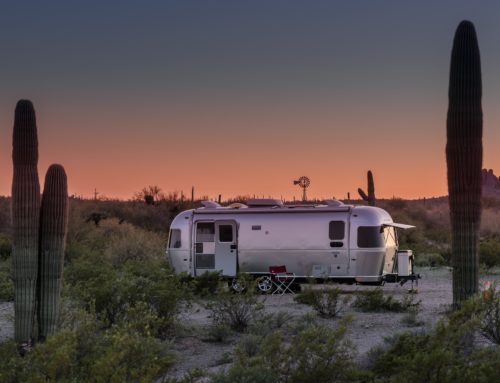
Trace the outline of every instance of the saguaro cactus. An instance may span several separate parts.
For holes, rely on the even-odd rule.
[[[12,154],[13,162],[12,205],[13,241],[12,256],[12,271],[15,293],[14,303],[15,317],[15,340],[20,344],[30,344],[32,336],[35,309],[38,266],[39,224],[40,204],[40,187],[37,169],[38,155],[38,144],[35,112],[32,103],[27,100],[21,100],[16,104],[13,134],[13,150]]]
[[[447,119],[447,140],[446,151],[449,199],[452,235],[453,297],[453,306],[458,308],[463,301],[477,293],[478,289],[478,256],[479,232],[481,213],[481,192],[482,146],[482,110],[481,103],[482,91],[480,57],[475,29],[472,23],[468,21],[462,21],[456,30],[451,57],[449,88],[449,105]]]
[[[367,173],[367,188],[368,194],[367,194],[360,188],[358,188],[358,192],[361,197],[364,201],[367,201],[369,206],[375,206],[375,200],[376,202],[374,184],[372,172],[369,170]]]
[[[39,267],[39,300],[38,313],[39,337],[42,341],[49,335],[53,334],[56,329],[59,310],[60,294],[64,256],[68,217],[68,203],[67,180],[65,169],[61,165],[55,164],[49,167],[46,175],[41,205],[40,228]]]

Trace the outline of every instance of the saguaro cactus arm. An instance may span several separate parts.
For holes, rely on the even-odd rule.
[[[49,167],[46,176],[41,204],[39,262],[39,299],[38,314],[39,336],[42,340],[56,331],[60,302],[60,295],[63,267],[68,217],[68,203],[67,180],[64,168],[60,165],[54,164]]]
[[[376,202],[373,175],[371,171],[367,171],[367,188],[368,194],[367,194],[360,188],[358,188],[358,192],[362,199],[366,201],[367,201],[370,206],[375,206],[375,200]]]

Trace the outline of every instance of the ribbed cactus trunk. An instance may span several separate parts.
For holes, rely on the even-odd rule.
[[[60,165],[50,165],[46,175],[41,205],[40,228],[39,267],[39,297],[38,314],[39,336],[40,340],[44,340],[49,335],[53,334],[56,330],[60,306],[60,296],[67,228],[68,216],[68,203],[67,180],[64,168]]]
[[[453,297],[453,306],[458,309],[462,302],[478,292],[478,271],[479,267],[478,254],[481,205],[482,133],[482,110],[481,103],[482,91],[480,57],[475,29],[472,23],[468,21],[462,21],[457,28],[454,39],[451,58],[449,88],[449,105],[447,119],[447,142],[446,149],[449,199],[452,235]]]
[[[375,191],[374,184],[373,175],[371,171],[367,171],[367,188],[368,194],[367,194],[360,188],[358,188],[358,192],[361,197],[364,201],[367,201],[369,206],[375,206],[376,199],[375,196]]]
[[[40,187],[37,169],[38,157],[38,144],[35,112],[32,103],[27,100],[21,100],[16,104],[13,134],[13,154],[12,213],[13,234],[12,263],[12,274],[15,292],[14,304],[15,316],[15,340],[20,344],[30,343],[33,336],[33,329],[35,309],[38,267],[39,225],[40,203]]]

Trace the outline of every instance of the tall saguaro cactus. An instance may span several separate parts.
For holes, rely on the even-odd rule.
[[[369,170],[367,173],[367,190],[368,194],[367,194],[360,188],[358,188],[358,192],[361,197],[364,201],[367,201],[369,206],[375,206],[375,202],[376,200],[375,196],[375,192],[373,176],[372,172]]]
[[[449,88],[449,103],[447,119],[447,140],[446,151],[449,199],[452,235],[453,297],[453,307],[459,307],[463,301],[477,293],[478,289],[478,275],[479,263],[478,258],[479,232],[481,213],[481,192],[482,146],[482,110],[481,103],[482,91],[480,54],[475,29],[471,21],[462,21],[456,30],[451,57]]]
[[[39,301],[38,312],[39,338],[43,340],[55,332],[59,312],[60,294],[63,266],[68,217],[68,203],[67,180],[65,169],[61,165],[55,164],[49,167],[46,176],[41,205],[40,230],[39,265]]]
[[[15,291],[14,309],[15,313],[15,339],[19,344],[30,343],[33,333],[33,327],[36,299],[38,263],[39,226],[40,204],[40,188],[37,168],[38,158],[38,144],[35,112],[32,103],[27,100],[21,100],[16,104],[13,134],[13,150],[12,217],[13,230],[12,273]]]

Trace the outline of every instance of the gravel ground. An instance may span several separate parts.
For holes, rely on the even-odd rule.
[[[348,306],[343,315],[351,315],[353,319],[349,325],[346,337],[356,346],[359,364],[367,363],[367,354],[369,350],[376,346],[383,344],[384,338],[405,331],[417,331],[431,328],[447,311],[452,301],[452,282],[451,269],[447,268],[426,269],[417,270],[423,276],[416,287],[415,301],[421,301],[421,310],[417,318],[422,321],[424,325],[417,327],[408,327],[403,320],[407,314],[390,312],[372,313],[365,313],[357,311]],[[203,342],[200,338],[200,329],[205,328],[210,324],[209,312],[199,305],[195,305],[190,309],[182,314],[182,322],[190,336],[181,338],[174,343],[174,349],[177,356],[177,362],[172,371],[173,376],[179,377],[191,369],[198,368],[205,368],[214,371],[224,367],[225,357],[239,340],[234,338],[226,344]],[[315,312],[308,306],[294,302],[292,294],[266,296],[262,297],[266,312],[273,313],[284,311],[290,314],[296,319],[308,313]],[[408,283],[402,286],[398,284],[387,284],[382,287],[385,294],[390,294],[400,301],[408,293],[412,283]],[[356,291],[374,289],[374,286],[346,285],[338,285],[345,293],[352,293]],[[500,275],[481,276],[481,283],[487,280],[500,284]],[[325,325],[335,325],[335,321],[330,319],[318,319]]]
[[[343,315],[352,315],[352,322],[348,325],[347,337],[356,347],[358,354],[358,361],[363,364],[367,361],[367,352],[375,346],[382,344],[385,337],[409,330],[417,331],[423,329],[432,327],[445,313],[452,301],[452,288],[451,271],[446,267],[436,269],[422,269],[418,271],[423,277],[419,282],[415,300],[421,300],[421,310],[418,318],[424,323],[421,327],[408,327],[403,321],[406,313],[364,313],[356,311],[348,306]],[[172,343],[173,350],[177,357],[177,362],[172,371],[172,376],[181,376],[188,371],[195,368],[206,368],[210,370],[216,370],[228,362],[228,356],[239,339],[235,336],[224,343],[213,343],[205,341],[205,332],[211,321],[209,311],[202,306],[195,304],[182,313],[180,319],[182,326],[181,334]],[[272,313],[284,311],[291,315],[296,320],[305,314],[313,312],[311,307],[294,302],[292,294],[283,295],[261,296],[265,312]],[[0,342],[13,337],[13,305],[9,303],[0,303]],[[411,283],[401,286],[397,284],[386,284],[383,288],[385,294],[391,294],[397,299],[401,299],[408,294]],[[346,285],[338,285],[346,293],[375,288],[370,286]],[[481,276],[481,282],[488,280],[500,284],[500,275]],[[320,319],[325,325],[335,325],[335,320]]]

